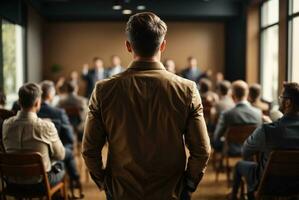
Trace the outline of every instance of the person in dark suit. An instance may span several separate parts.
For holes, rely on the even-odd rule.
[[[167,31],[167,26],[155,13],[146,12],[132,15],[127,23],[126,31],[128,38],[126,45],[127,49],[132,55],[133,61],[127,70],[110,78],[98,82],[93,92],[89,105],[89,112],[86,121],[83,139],[82,152],[86,165],[93,179],[100,189],[106,191],[107,199],[122,200],[150,199],[155,200],[189,200],[192,192],[194,192],[204,173],[210,153],[210,143],[205,122],[203,116],[203,109],[199,93],[195,82],[185,79],[167,71],[160,61],[162,52],[165,48],[166,42],[164,38]],[[101,151],[106,142],[108,142],[108,160],[105,169],[102,162]],[[190,149],[190,156],[186,167],[186,148]]]
[[[88,65],[86,63],[83,67],[82,74],[82,79],[86,81],[86,94],[85,96],[89,98],[92,92],[97,81],[101,80],[107,77],[103,66],[103,60],[98,57],[95,57],[93,60],[93,67],[92,69],[88,69]]]
[[[77,187],[81,187],[80,180],[79,171],[78,173],[76,162],[73,153],[73,147],[75,136],[71,125],[65,111],[62,109],[57,108],[52,106],[51,103],[55,95],[55,84],[51,81],[44,81],[41,83],[42,95],[42,100],[41,107],[38,113],[37,112],[38,117],[50,119],[54,124],[58,131],[59,136],[65,148],[66,152],[65,160],[64,160],[66,167],[68,173],[70,177],[72,186]]]
[[[121,61],[119,56],[115,55],[111,56],[111,68],[110,66],[107,70],[106,68],[106,75],[107,77],[111,77],[115,75],[124,71],[125,70],[121,65]]]
[[[254,200],[254,191],[255,191],[263,173],[271,151],[276,150],[284,150],[288,149],[290,150],[299,149],[299,83],[285,83],[280,98],[280,110],[284,113],[283,117],[272,123],[264,124],[256,129],[250,137],[244,142],[243,149],[243,154],[244,160],[238,162],[235,168],[232,193],[230,194],[229,199],[236,199],[238,190],[241,182],[241,178],[244,177],[247,183],[248,200]],[[251,157],[259,153],[260,154],[258,162],[249,161],[247,160],[252,160]],[[271,187],[275,187],[275,191],[282,186],[277,182],[273,181]]]
[[[249,90],[246,82],[239,80],[232,83],[232,97],[236,105],[232,108],[228,110],[221,113],[217,123],[216,127],[213,138],[214,136],[213,146],[216,152],[222,152],[223,146],[223,142],[222,138],[226,130],[229,126],[236,125],[247,125],[245,124],[260,125],[262,122],[262,112],[258,109],[251,106],[247,99]],[[229,147],[229,155],[241,155],[241,145],[231,144]]]
[[[187,58],[187,68],[182,71],[181,74],[182,77],[193,81],[197,83],[199,80],[201,76],[201,72],[198,66],[198,64],[197,59],[191,56]]]

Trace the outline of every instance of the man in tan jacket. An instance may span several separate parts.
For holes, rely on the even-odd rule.
[[[210,145],[202,110],[201,100],[195,83],[168,72],[160,62],[161,55],[166,45],[165,37],[167,30],[166,24],[155,14],[147,12],[131,16],[127,23],[126,32],[128,39],[126,43],[127,50],[133,55],[133,61],[127,70],[108,79],[103,80],[97,83],[90,100],[88,117],[87,117],[83,142],[83,157],[93,179],[101,190],[105,190],[107,199],[120,200],[181,200],[190,199],[191,194],[196,188],[202,177],[206,167],[210,152]],[[107,166],[103,169],[101,150],[106,142],[108,142],[108,152]],[[186,166],[185,143],[191,153]]]

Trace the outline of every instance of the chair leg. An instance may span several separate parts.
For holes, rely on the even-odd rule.
[[[229,158],[227,157],[225,158],[226,164],[226,174],[227,182],[227,186],[230,187],[230,171],[229,162]]]

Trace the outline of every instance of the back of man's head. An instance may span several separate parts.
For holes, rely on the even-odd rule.
[[[41,98],[41,93],[42,93],[40,88],[37,84],[33,83],[29,83],[25,84],[20,88],[18,93],[19,97],[19,103],[22,109],[28,109],[33,108],[37,100]]]
[[[132,46],[134,53],[142,57],[151,57],[155,55],[158,51],[161,44],[162,43],[167,32],[167,27],[165,23],[158,16],[153,13],[149,12],[144,12],[142,13],[138,13],[130,17],[127,23],[126,28],[126,32],[128,39]]]
[[[234,81],[232,85],[232,94],[234,99],[238,101],[246,100],[248,96],[248,84],[245,82],[241,80],[236,80],[238,81]]]
[[[40,83],[42,92],[42,99],[44,100],[48,100],[46,99],[51,98],[55,96],[55,86],[53,81],[46,80]]]
[[[66,81],[68,82],[65,82],[64,86],[67,93],[70,94],[76,92],[77,88],[76,84],[71,81]]]
[[[222,81],[218,84],[217,88],[220,94],[220,95],[225,96],[227,95],[231,87],[231,83],[229,81],[225,80],[223,81]]]
[[[208,79],[204,78],[200,80],[200,91],[203,93],[205,93],[211,90],[212,86],[212,82]]]
[[[299,84],[295,82],[290,82],[292,83],[284,83],[283,88],[284,86],[283,95],[284,97],[290,99],[293,105],[294,111],[299,112]]]
[[[249,89],[249,99],[254,102],[255,101],[259,98],[260,98],[261,92],[261,86],[258,84],[254,84],[250,86]]]

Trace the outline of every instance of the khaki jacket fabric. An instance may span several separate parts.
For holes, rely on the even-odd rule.
[[[86,164],[94,180],[101,189],[105,189],[112,196],[113,200],[178,200],[185,183],[185,177],[189,177],[190,181],[196,186],[199,182],[206,167],[210,152],[210,143],[203,115],[203,109],[198,91],[195,83],[166,71],[163,65],[158,62],[133,62],[126,71],[97,83],[90,100],[89,111],[86,121],[83,142],[83,156]],[[106,142],[108,142],[108,152],[107,165],[104,169],[102,162],[101,151]],[[186,163],[185,143],[190,152],[190,156]]]
[[[41,154],[46,171],[48,172],[51,170],[51,166],[54,161],[61,160],[65,159],[65,149],[59,137],[56,129],[53,123],[47,120],[39,118],[36,113],[30,112],[19,111],[16,116],[14,116],[4,121],[3,128],[3,142],[4,148],[6,153],[11,153],[21,151],[27,152],[25,151],[37,152]]]

